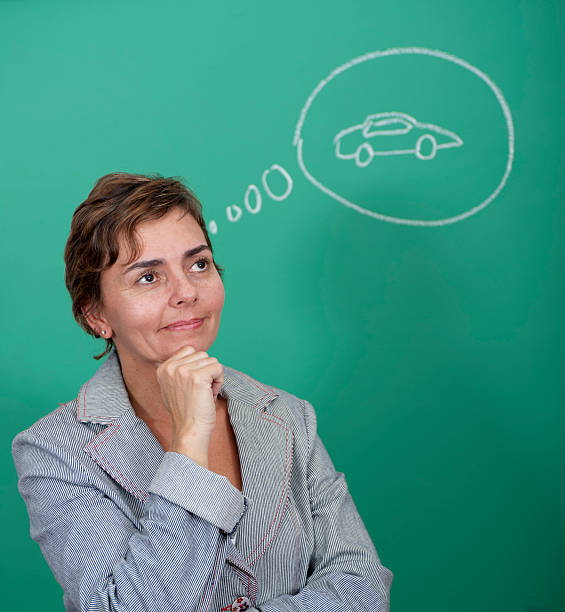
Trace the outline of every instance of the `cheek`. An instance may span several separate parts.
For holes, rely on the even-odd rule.
[[[213,296],[213,300],[216,310],[221,311],[223,307],[225,299],[225,295],[224,288],[223,284],[220,284],[215,290]]]
[[[138,299],[132,300],[124,300],[119,304],[115,305],[112,312],[114,321],[113,327],[118,334],[127,334],[140,328],[144,329],[158,325],[159,320],[160,306],[154,300],[146,299],[142,300]]]

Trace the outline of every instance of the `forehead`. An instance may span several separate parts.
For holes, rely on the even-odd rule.
[[[179,209],[173,209],[161,218],[142,222],[135,227],[134,236],[136,252],[125,235],[119,236],[119,254],[117,263],[123,264],[130,263],[140,258],[169,258],[184,252],[190,248],[202,244],[206,244],[206,240],[203,232],[195,219],[190,215]]]

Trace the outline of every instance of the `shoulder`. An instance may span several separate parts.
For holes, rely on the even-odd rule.
[[[78,402],[76,398],[66,403],[62,404],[55,410],[41,418],[29,427],[16,435],[12,443],[12,452],[17,470],[20,476],[29,464],[39,464],[50,456],[70,453],[70,455],[80,458],[84,455],[83,448],[98,431],[93,430],[96,426],[80,422],[77,418]]]
[[[68,402],[60,404],[58,408],[40,418],[40,419],[24,430],[17,434],[15,440],[30,437],[36,437],[40,438],[46,436],[51,437],[52,435],[56,436],[58,432],[62,432],[66,430],[68,425],[76,424],[77,420],[77,414],[78,400],[76,398]]]
[[[310,402],[289,392],[256,379],[245,373],[224,365],[225,386],[230,397],[235,395],[237,399],[241,399],[251,405],[263,409],[270,414],[290,425],[295,434],[302,433],[311,440],[316,435],[316,414]]]
[[[306,401],[284,390],[259,380],[246,373],[226,365],[223,365],[225,380],[224,387],[230,392],[236,391],[238,395],[245,393],[248,395],[247,399],[267,394],[273,394],[285,401],[291,404],[300,403]]]

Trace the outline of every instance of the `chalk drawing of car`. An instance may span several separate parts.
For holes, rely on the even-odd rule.
[[[434,158],[437,150],[463,146],[463,140],[455,133],[436,125],[421,123],[409,115],[398,112],[384,112],[367,116],[363,123],[349,127],[339,132],[334,139],[336,157],[343,159],[354,159],[357,166],[366,167],[372,160],[374,156],[383,156],[407,154],[415,154],[420,160],[430,160]]]

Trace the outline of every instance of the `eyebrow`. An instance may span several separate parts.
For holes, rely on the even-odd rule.
[[[130,271],[138,269],[144,269],[158,266],[163,264],[166,262],[162,259],[154,259],[148,260],[139,261],[129,266],[124,270],[123,275],[128,274]],[[183,254],[183,259],[187,259],[205,250],[210,250],[207,244],[203,244],[188,250]]]

